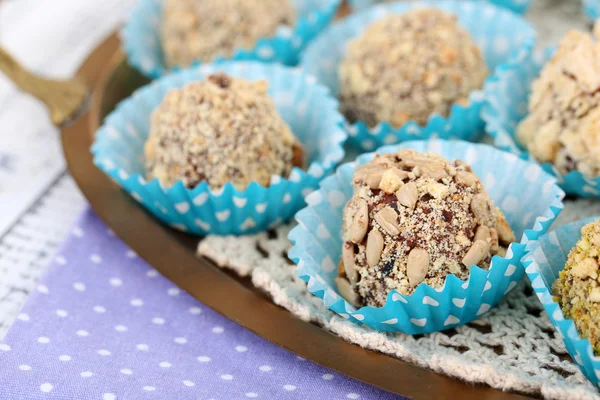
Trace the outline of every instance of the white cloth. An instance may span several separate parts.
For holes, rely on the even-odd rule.
[[[60,146],[59,130],[51,125],[45,106],[31,96],[21,92],[0,72],[0,341],[46,266],[50,257],[64,238],[69,228],[86,203],[69,176],[65,174],[65,164]],[[72,75],[90,51],[120,23],[133,4],[132,0],[6,0],[0,3],[0,45],[31,70],[53,77],[67,77]]]
[[[90,51],[108,34],[112,31],[128,10],[132,1],[112,0],[55,0],[51,1],[33,0],[10,0],[3,3],[0,9],[0,44],[11,54],[31,70],[53,77],[70,77]],[[65,168],[60,146],[58,130],[50,123],[47,111],[41,103],[32,97],[19,91],[8,79],[0,74],[0,204],[2,208],[0,215],[0,237],[33,203],[36,199],[54,183]]]

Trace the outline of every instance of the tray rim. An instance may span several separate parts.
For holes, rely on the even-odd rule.
[[[428,370],[402,360],[352,344],[319,327],[297,318],[229,275],[210,260],[198,258],[177,238],[178,234],[169,228],[162,225],[134,202],[114,183],[93,165],[89,149],[94,133],[101,123],[101,108],[105,94],[104,89],[118,66],[124,62],[125,57],[120,48],[117,34],[113,34],[95,49],[81,67],[78,74],[94,84],[90,110],[72,125],[63,129],[61,139],[63,150],[69,171],[95,213],[113,230],[116,235],[167,278],[208,307],[272,343],[318,364],[365,383],[396,394],[416,399],[449,398],[523,399],[532,398],[525,395],[503,392],[484,385],[475,385]],[[234,304],[223,302],[222,292],[224,288],[235,289]],[[166,244],[161,250],[149,243]],[[170,266],[175,259],[180,266],[174,269]],[[110,205],[121,207],[117,213]],[[126,223],[125,219],[136,223]]]

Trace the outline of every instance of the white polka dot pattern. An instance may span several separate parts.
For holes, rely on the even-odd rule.
[[[127,249],[96,217],[89,215],[80,222],[78,232],[84,232],[80,238],[74,232],[70,241],[59,256],[69,260],[67,264],[51,265],[43,284],[47,291],[34,293],[0,347],[0,398],[39,398],[118,399],[175,398],[180,399],[259,398],[344,398],[354,392],[364,398],[392,399],[396,397],[342,376],[334,380],[325,377],[334,375],[326,369],[310,363],[299,368],[296,356],[267,342],[200,304],[181,290],[173,296],[173,284],[161,276],[148,276],[149,266],[138,257],[129,257]],[[102,268],[98,268],[90,255],[102,248]],[[75,283],[85,286],[85,291],[73,290]]]

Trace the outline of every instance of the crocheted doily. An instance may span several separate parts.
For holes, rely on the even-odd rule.
[[[390,355],[440,373],[474,383],[486,384],[497,389],[556,399],[600,399],[600,395],[581,373],[566,351],[561,339],[557,336],[538,299],[526,278],[506,296],[499,305],[479,319],[466,325],[445,331],[423,335],[386,334],[355,325],[325,308],[321,300],[307,292],[305,282],[294,276],[295,265],[286,257],[290,246],[287,236],[293,225],[289,224],[271,231],[251,236],[208,236],[198,245],[198,254],[214,260],[219,266],[233,270],[242,276],[250,276],[254,285],[270,294],[274,303],[290,311],[303,320],[315,322],[349,342]],[[556,223],[563,224],[587,216],[600,215],[600,203],[589,200],[569,201]]]

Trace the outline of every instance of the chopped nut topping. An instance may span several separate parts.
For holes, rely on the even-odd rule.
[[[402,180],[404,180],[408,178],[408,172],[403,170],[401,170],[397,168],[392,168],[393,172]]]
[[[480,193],[474,196],[471,202],[471,209],[476,218],[481,221],[489,219],[489,207],[486,194]]]
[[[597,272],[599,267],[597,262],[594,258],[588,257],[572,268],[572,272],[573,276],[583,279],[590,277],[595,280],[598,276]]]
[[[599,247],[600,247],[600,234],[592,236],[590,240],[593,245]],[[600,28],[600,24],[596,25]]]
[[[428,272],[430,261],[427,251],[421,248],[416,248],[411,250],[408,256],[407,263],[407,275],[409,282],[412,287],[416,286],[423,281]]]
[[[488,252],[491,245],[487,242],[482,240],[476,240],[471,247],[464,257],[462,262],[466,267],[470,267],[470,266],[479,264],[480,261],[482,261]]]
[[[413,181],[404,185],[397,191],[396,196],[399,203],[404,206],[412,210],[417,202],[418,196],[418,191],[417,186]]]
[[[583,226],[581,233],[581,238],[569,254],[564,268],[560,273],[553,285],[554,298],[560,305],[565,317],[573,319],[580,336],[589,340],[596,355],[600,355],[600,308],[598,304],[600,300],[600,278],[599,274],[600,246],[595,244],[595,238],[600,235],[600,219]]]
[[[258,1],[236,0],[165,0],[161,2],[163,13],[161,20],[160,33],[165,60],[168,66],[188,66],[195,60],[210,61],[218,56],[230,57],[238,48],[251,49],[259,38],[274,36],[279,25],[286,24],[291,25],[294,21],[294,3],[288,0],[264,0]]]
[[[499,245],[499,239],[498,234],[496,229],[492,228],[490,228],[489,233],[490,231],[491,241],[491,245],[493,249],[497,249]]]
[[[381,165],[371,164],[370,163],[359,167],[355,170],[353,178],[355,183],[359,184],[363,182],[367,184],[368,187],[372,189],[378,189],[382,178],[383,174],[386,170],[385,166]]]
[[[391,194],[398,190],[403,183],[399,175],[392,169],[388,169],[388,170],[384,172],[380,183],[378,187],[386,193]]]
[[[366,254],[367,264],[372,267],[376,266],[379,262],[384,245],[384,240],[382,235],[378,229],[373,229],[369,234],[367,240]]]
[[[491,244],[492,240],[491,234],[490,232],[490,228],[484,225],[480,225],[477,229],[476,233],[475,234],[474,241],[481,240]]]
[[[516,240],[515,236],[512,230],[503,216],[499,210],[496,214],[496,228],[499,239],[502,244],[508,245]]]
[[[349,203],[348,211],[350,214],[350,224],[349,235],[350,241],[357,244],[361,242],[366,234],[368,226],[369,221],[368,212],[368,207],[367,203],[364,199],[360,198],[356,198],[354,204],[350,205]]]
[[[593,289],[592,290],[590,294],[590,301],[596,303],[600,303],[600,288],[598,287],[597,287]]]
[[[432,183],[427,186],[427,190],[429,194],[431,194],[434,198],[438,199],[442,199],[447,195],[449,191],[448,186],[440,183]]]
[[[431,164],[426,164],[422,166],[421,165],[422,175],[431,178],[435,180],[440,180],[448,176],[448,174],[444,167],[444,164],[440,163],[433,163]]]
[[[190,83],[183,87],[170,90],[151,116],[149,135],[144,147],[147,175],[149,179],[158,178],[161,184],[168,187],[181,180],[187,188],[193,188],[205,180],[212,189],[219,189],[229,182],[239,190],[244,190],[253,180],[264,186],[269,185],[273,175],[288,176],[295,162],[301,160],[301,145],[279,113],[274,103],[267,93],[265,81],[252,82],[217,72],[202,81]]]
[[[343,246],[342,253],[342,259],[344,268],[345,276],[349,279],[351,283],[356,283],[358,273],[355,267],[355,263],[354,259],[355,255],[354,249],[355,245],[350,242],[345,242]]]
[[[465,171],[460,171],[456,173],[455,180],[457,184],[466,185],[464,186],[470,187],[474,187],[479,180],[478,179],[473,173]]]
[[[342,110],[351,121],[361,120],[371,127],[383,121],[389,122],[395,128],[402,126],[409,120],[414,120],[421,125],[425,125],[432,114],[449,115],[452,105],[468,103],[469,94],[474,90],[481,88],[488,73],[484,58],[466,29],[461,27],[454,15],[435,8],[423,8],[401,14],[391,14],[372,23],[356,38],[349,41],[344,58],[339,65],[338,75]],[[442,171],[435,170],[436,175]],[[430,172],[420,170],[426,174]]]
[[[546,63],[539,76],[532,86],[532,93],[529,100],[529,115],[517,126],[517,138],[538,161],[552,163],[563,175],[575,170],[593,179],[600,175],[600,132],[598,128],[600,121],[600,43],[586,32],[570,31],[564,36],[550,61]]]
[[[472,187],[457,183],[456,175],[460,173],[471,174],[470,169],[467,165],[458,161],[451,163],[437,155],[426,153],[418,153],[413,150],[403,150],[399,152],[376,157],[354,174],[354,195],[346,206],[344,232],[346,240],[350,241],[351,216],[356,207],[357,198],[367,203],[368,223],[366,239],[361,231],[360,240],[352,245],[354,253],[354,267],[358,272],[358,279],[355,283],[354,289],[365,305],[383,306],[390,290],[396,290],[405,295],[410,295],[421,282],[437,288],[443,285],[448,274],[453,274],[462,280],[468,277],[470,264],[474,263],[488,269],[493,255],[505,255],[506,248],[498,243],[496,210],[479,180]],[[368,171],[376,171],[385,170],[378,188],[372,189],[368,183]],[[471,208],[480,199],[482,203],[483,218],[476,218]],[[428,173],[433,170],[444,170],[448,177],[437,178]],[[401,186],[392,194],[393,185],[401,181]],[[340,276],[345,277],[347,272],[341,271]]]
[[[360,299],[358,294],[354,290],[350,282],[345,279],[340,277],[336,277],[335,280],[336,285],[341,296],[345,299],[351,304],[356,307],[360,307]]]
[[[397,224],[398,215],[391,207],[387,206],[378,211],[375,215],[375,220],[389,235],[393,236],[397,236],[399,234],[399,230]]]
[[[455,239],[457,243],[463,246],[467,246],[471,244],[471,241],[465,236],[464,232],[460,232],[456,235]]]

